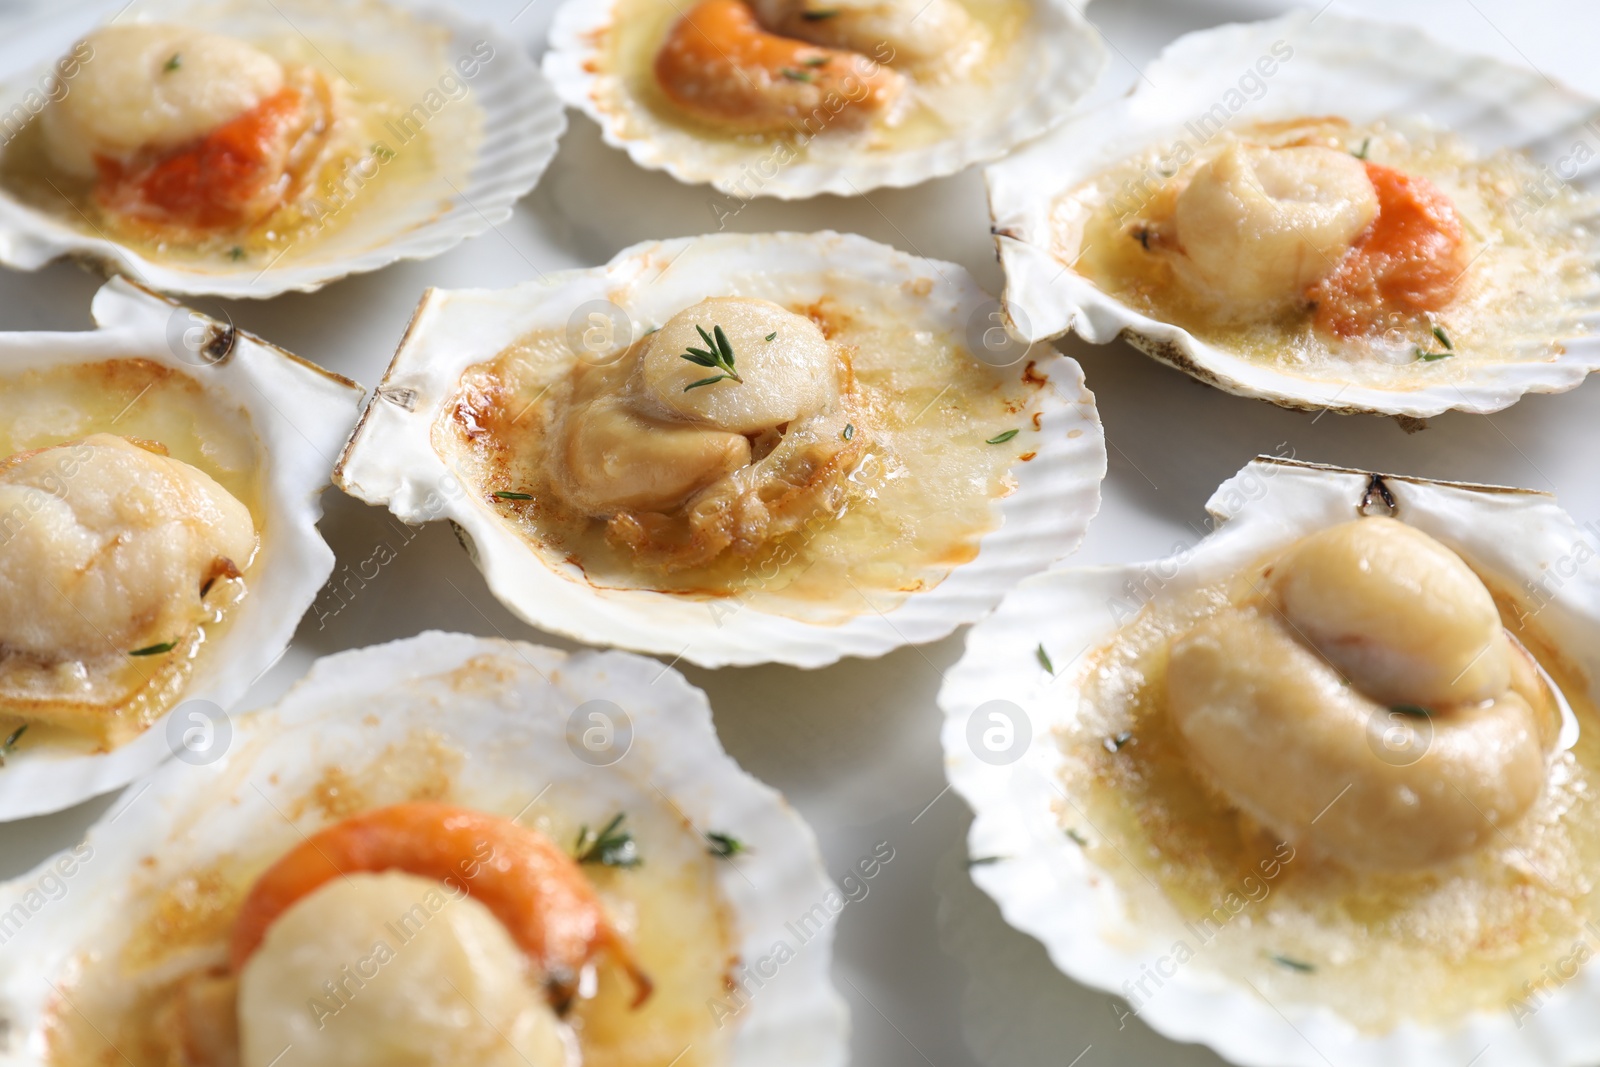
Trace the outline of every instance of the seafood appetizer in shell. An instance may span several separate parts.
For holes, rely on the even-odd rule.
[[[335,473],[338,485],[410,522],[450,520],[498,597],[530,624],[584,641],[672,655],[706,666],[771,662],[816,666],[940,638],[987,611],[1013,583],[1076,549],[1097,506],[1107,460],[1094,402],[1075,363],[1044,346],[1011,343],[997,323],[998,309],[959,266],[905,255],[861,237],[824,233],[712,236],[639,245],[601,268],[557,274],[509,291],[429,291]]]
[[[9,134],[0,161],[0,262],[29,270],[66,255],[92,262],[168,292],[250,297],[312,290],[341,277],[439,253],[507,217],[515,200],[532,188],[552,156],[565,123],[559,101],[519,48],[488,28],[435,10],[424,13],[376,1],[204,4],[181,0],[152,0],[132,6],[73,45],[42,77],[30,71],[12,96],[24,96],[28,120]]]
[[[607,143],[626,150],[637,164],[743,198],[766,196],[793,199],[823,194],[858,195],[872,188],[909,186],[996,158],[1060,122],[1096,82],[1107,60],[1098,35],[1072,3],[1060,0],[703,0],[683,5],[668,0],[570,0],[557,14],[543,68],[563,100],[597,122]]]
[[[333,555],[315,528],[335,457],[360,413],[361,388],[243,333],[116,279],[101,289],[93,303],[96,331],[0,334],[0,737],[0,820],[64,808],[123,785],[185,747],[191,731],[207,729],[278,658],[333,567]]]
[[[1458,53],[1409,28],[1302,12],[1266,22],[1222,27],[1187,36],[1168,48],[1130,96],[1081,117],[988,171],[991,211],[1006,276],[1006,304],[1017,331],[1035,340],[1073,331],[1094,343],[1118,339],[1223,390],[1295,408],[1424,417],[1450,410],[1493,412],[1529,393],[1572,389],[1600,363],[1593,331],[1599,310],[1596,170],[1586,165],[1600,103],[1557,87],[1534,71]]]
[[[28,912],[0,966],[0,1009],[8,1023],[8,1063],[60,1067],[118,1062],[206,1067],[340,1067],[479,1064],[491,1067],[706,1067],[843,1065],[847,1011],[827,980],[833,916],[843,909],[809,829],[775,792],[746,775],[718,746],[705,696],[656,662],[621,653],[577,653],[437,632],[324,659],[279,704],[236,720],[231,742],[196,767],[170,763],[140,784],[81,843],[0,889],[5,914]],[[55,906],[38,886],[70,885],[71,906]]]
[[[1064,973],[1123,998],[1118,1007],[1175,1040],[1203,1042],[1237,1064],[1312,1065],[1334,1060],[1382,1065],[1585,1063],[1600,1055],[1588,1008],[1600,977],[1582,963],[1600,915],[1591,876],[1600,859],[1600,752],[1592,678],[1600,664],[1600,575],[1590,537],[1545,493],[1354,472],[1263,456],[1219,488],[1208,505],[1216,526],[1203,540],[1153,564],[1048,572],[1024,583],[978,627],[940,695],[950,781],[977,813],[968,846],[993,861],[971,873],[1012,925],[1040,939]]]

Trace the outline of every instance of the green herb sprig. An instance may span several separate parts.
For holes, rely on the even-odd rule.
[[[703,327],[697,326],[697,331],[704,342],[705,348],[689,347],[680,357],[696,365],[720,371],[716,375],[698,380],[684,387],[684,392],[726,380],[742,384],[743,380],[735,369],[735,356],[732,346],[720,325],[715,325],[712,334],[708,334]]]
[[[704,835],[708,843],[707,853],[718,858],[727,859],[744,852],[749,848],[739,839],[728,833],[719,831],[707,831]]]
[[[129,656],[149,656],[165,654],[177,647],[178,641],[169,641],[129,651]]]
[[[181,53],[174,53],[165,63],[163,67],[163,72],[168,73],[172,72],[180,68],[182,64]]]
[[[28,728],[28,724],[23,724],[16,729],[0,743],[0,767],[5,766],[5,759],[14,753],[16,744]]]
[[[1014,428],[1002,432],[986,440],[985,444],[996,445],[1003,444],[1008,442],[1017,436],[1020,431]]]
[[[1288,969],[1301,973],[1314,973],[1316,969],[1315,965],[1304,961],[1280,954],[1271,954],[1269,958],[1274,962]]]
[[[575,846],[575,860],[580,864],[599,864],[604,866],[628,869],[639,866],[642,860],[631,832],[622,828],[626,812],[619,812],[598,832],[592,831],[587,825],[581,826]]]
[[[1368,157],[1368,151],[1370,147],[1371,136],[1364,139],[1359,150],[1352,152],[1352,155],[1357,159],[1365,161]]]
[[[1036,647],[1035,654],[1037,659],[1041,666],[1049,674],[1054,675],[1055,671],[1051,659],[1042,643]]]
[[[490,494],[493,499],[505,501],[525,501],[534,499],[531,494],[518,492],[506,491],[496,491]]]

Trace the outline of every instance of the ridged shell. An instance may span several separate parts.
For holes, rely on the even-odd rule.
[[[309,239],[308,248],[266,263],[222,257],[199,266],[150,255],[46,214],[0,189],[0,263],[30,271],[67,255],[131,277],[162,292],[237,298],[267,298],[291,291],[309,292],[349,275],[376,270],[400,260],[431,258],[508,219],[515,202],[532,189],[553,157],[566,123],[559,99],[519,45],[490,26],[437,7],[404,6],[376,0],[283,0],[266,4],[207,3],[196,0],[144,0],[120,18],[178,22],[249,40],[299,34],[321,53],[337,54],[347,49],[379,57],[390,92],[401,109],[423,108],[422,130],[440,149],[435,180],[407,190],[404,200],[364,211],[358,185],[343,208],[328,200],[336,224]],[[26,99],[55,57],[36,69],[12,75],[0,90],[8,100]],[[481,43],[494,50],[472,79],[461,78],[455,66]],[[439,81],[448,77],[469,90],[457,100]]]
[[[175,706],[202,700],[227,710],[283,655],[298,624],[334,567],[334,555],[316,528],[333,464],[359,413],[362,388],[226,324],[218,323],[122,279],[114,279],[97,292],[92,307],[97,330],[60,333],[0,333],[0,369],[7,373],[128,358],[149,360],[194,380],[215,397],[249,414],[261,471],[262,534],[249,594],[230,611],[229,621],[215,641],[208,641]],[[42,744],[23,744],[0,768],[0,822],[56,811],[127,784],[175,753],[167,714],[139,737],[105,754],[81,755]],[[218,362],[200,363],[184,334],[204,328],[204,345],[227,352]]]
[[[1489,58],[1462,54],[1407,26],[1348,19],[1324,10],[1297,12],[1268,21],[1219,27],[1183,36],[1164,50],[1131,95],[1078,117],[986,172],[994,234],[1006,275],[1005,302],[1019,333],[1032,339],[1052,338],[1070,331],[1097,345],[1123,338],[1146,354],[1226,391],[1294,408],[1426,418],[1450,409],[1484,413],[1507,407],[1525,394],[1571,390],[1600,365],[1600,292],[1592,287],[1574,313],[1582,334],[1557,339],[1565,350],[1549,361],[1485,361],[1450,381],[1385,388],[1290,373],[1201,341],[1185,330],[1131,308],[1070,268],[1052,230],[1051,208],[1059,195],[1144,149],[1173,140],[1214,105],[1226,111],[1239,99],[1227,128],[1255,121],[1334,115],[1358,124],[1383,119],[1424,120],[1460,136],[1483,156],[1500,149],[1522,150],[1538,165],[1577,171],[1569,186],[1581,194],[1600,194],[1600,171],[1571,167],[1576,145],[1593,145],[1599,103],[1557,86],[1539,73]],[[1277,42],[1293,50],[1253,100],[1240,91],[1240,80]],[[1585,251],[1600,264],[1600,245],[1590,234]]]
[[[573,565],[534,550],[482,493],[466,492],[434,444],[433,430],[445,405],[453,399],[463,369],[491,358],[534,328],[563,329],[573,311],[592,301],[615,301],[631,318],[636,336],[704,297],[734,293],[786,302],[816,301],[828,293],[830,273],[857,287],[897,293],[925,287],[926,327],[943,327],[961,336],[995,304],[959,266],[911,256],[852,234],[719,235],[642,244],[620,252],[606,267],[555,274],[507,291],[429,291],[334,475],[343,489],[412,523],[447,519],[455,525],[498,599],[533,626],[590,643],[677,656],[706,667],[776,662],[816,668],[848,655],[874,657],[902,645],[933,641],[986,614],[1013,583],[1076,550],[1097,507],[1107,459],[1097,414],[1077,363],[1042,345],[993,374],[1013,380],[1048,380],[1016,419],[1023,426],[1037,410],[1041,437],[1036,459],[1011,468],[1019,487],[1000,501],[1001,526],[983,537],[978,557],[957,567],[933,589],[913,593],[884,615],[868,610],[836,625],[813,624],[745,607],[732,619],[726,602],[638,589],[595,588]]]
[[[1030,21],[1016,45],[1023,53],[1006,61],[1003,75],[982,91],[983,106],[951,134],[921,147],[867,151],[847,136],[831,144],[827,130],[812,138],[805,158],[774,165],[774,143],[747,138],[714,141],[660,116],[630,91],[606,54],[604,44],[613,22],[616,0],[569,0],[555,15],[543,68],[565,103],[594,119],[608,144],[624,150],[641,167],[663,171],[688,184],[708,183],[731,196],[800,199],[825,193],[855,197],[876,188],[910,186],[997,158],[1063,121],[1073,103],[1091,91],[1108,61],[1098,33],[1070,0],[1031,0]]]
[[[1134,565],[1054,569],[1023,582],[992,616],[971,629],[963,659],[948,672],[938,701],[944,713],[943,742],[949,781],[976,813],[967,841],[972,857],[1004,857],[1004,861],[971,867],[971,878],[997,902],[1007,923],[1041,941],[1057,968],[1080,983],[1118,995],[1185,932],[1180,918],[1147,915],[1131,920],[1121,890],[1061,829],[1063,755],[1056,737],[1077,715],[1091,650],[1101,647],[1153,595],[1155,603],[1225,578],[1302,536],[1357,517],[1359,508],[1383,504],[1376,477],[1396,504],[1395,517],[1441,540],[1511,589],[1541,588],[1540,627],[1587,679],[1600,673],[1600,574],[1587,536],[1548,494],[1526,490],[1440,482],[1259,457],[1218,488],[1206,507],[1217,525],[1209,536],[1166,559]],[[1173,1041],[1204,1043],[1231,1062],[1258,1067],[1325,1067],[1330,1062],[1390,1067],[1449,1067],[1538,1063],[1569,1067],[1600,1058],[1600,1034],[1590,1008],[1600,977],[1586,968],[1519,1027],[1511,1011],[1471,1014],[1448,1026],[1401,1025],[1386,1033],[1366,1034],[1328,1008],[1275,996],[1271,1001],[1196,961],[1180,967],[1140,1007],[1139,1018]],[[1024,711],[1033,739],[1015,762],[991,765],[968,742],[968,721],[980,704],[1008,700]],[[1034,651],[1043,646],[1053,658],[1056,675],[1045,672]]]
[[[131,934],[125,917],[143,887],[164,884],[233,856],[290,848],[331,820],[317,804],[304,802],[333,767],[359,768],[390,746],[424,735],[464,755],[448,780],[425,783],[447,801],[513,818],[552,785],[583,797],[582,818],[597,826],[615,812],[673,806],[688,832],[724,831],[751,847],[729,862],[717,861],[717,886],[729,906],[745,967],[772,955],[780,940],[792,950],[778,978],[757,988],[727,1025],[735,1028],[729,1064],[753,1067],[841,1067],[846,1061],[847,1008],[830,983],[831,923],[798,947],[789,926],[835,892],[809,827],[781,796],[746,773],[720,748],[705,695],[657,662],[622,653],[564,652],[523,643],[431,632],[406,640],[325,657],[278,704],[234,719],[228,749],[203,766],[172,762],[137,784],[89,831],[59,902],[39,896],[38,884],[57,858],[0,888],[0,912],[8,915],[6,951],[0,961],[0,1009],[11,1034],[0,1061],[13,1067],[42,1066],[45,1013],[86,952],[114,954]],[[570,715],[591,700],[610,701],[626,713],[632,743],[604,767],[579,758]],[[402,795],[408,786],[402,763],[385,771]]]

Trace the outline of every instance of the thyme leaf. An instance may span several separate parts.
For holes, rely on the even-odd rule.
[[[626,869],[637,867],[642,861],[631,832],[621,827],[626,816],[624,812],[619,812],[597,833],[584,824],[580,829],[575,846],[575,860],[580,864],[595,864]]]
[[[1035,654],[1041,666],[1051,675],[1055,675],[1055,670],[1048,654],[1042,643],[1036,647]]]
[[[5,758],[13,754],[18,741],[28,728],[26,723],[17,728],[0,743],[0,767],[5,766]]]
[[[177,647],[178,641],[169,641],[134,650],[128,653],[131,656],[148,656],[165,654]]]
[[[1002,432],[986,440],[986,444],[995,445],[1003,444],[1010,441],[1018,435],[1019,429],[1014,428]]]
[[[704,835],[709,844],[708,853],[718,858],[726,859],[746,851],[747,847],[743,842],[730,834],[718,831],[708,831]]]
[[[531,494],[507,491],[496,491],[490,494],[495,500],[511,500],[515,501],[530,500],[534,499]]]
[[[163,67],[163,72],[169,73],[178,69],[181,67],[181,53],[174,53],[165,63]]]
[[[1272,954],[1268,957],[1274,962],[1286,968],[1302,973],[1314,973],[1317,968],[1313,964],[1287,956],[1279,954]]]
[[[1368,157],[1368,151],[1370,146],[1371,138],[1370,136],[1364,139],[1360,149],[1351,154],[1356,158],[1365,161]]]

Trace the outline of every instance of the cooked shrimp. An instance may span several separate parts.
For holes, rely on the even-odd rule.
[[[1339,267],[1307,293],[1316,308],[1316,325],[1342,338],[1377,332],[1391,326],[1401,326],[1425,312],[1440,310],[1454,298],[1467,265],[1461,219],[1450,199],[1427,179],[1368,162],[1365,168],[1377,195],[1378,216]]]
[[[701,0],[675,24],[657,54],[654,65],[656,80],[667,97],[691,117],[733,132],[769,133],[804,129],[814,134],[820,127],[857,128],[889,110],[906,87],[903,76],[863,55],[809,44],[765,31],[744,0]]]
[[[260,944],[268,929],[291,905],[334,878],[358,872],[401,871],[461,887],[504,924],[514,940],[541,971],[556,1004],[564,1003],[574,994],[582,971],[600,952],[609,952],[628,972],[636,988],[636,1004],[647,998],[652,985],[634,958],[631,946],[612,924],[594,890],[575,861],[545,836],[499,817],[444,804],[405,803],[361,813],[317,832],[281,858],[258,879],[242,906],[234,926],[230,957],[237,974]]]

